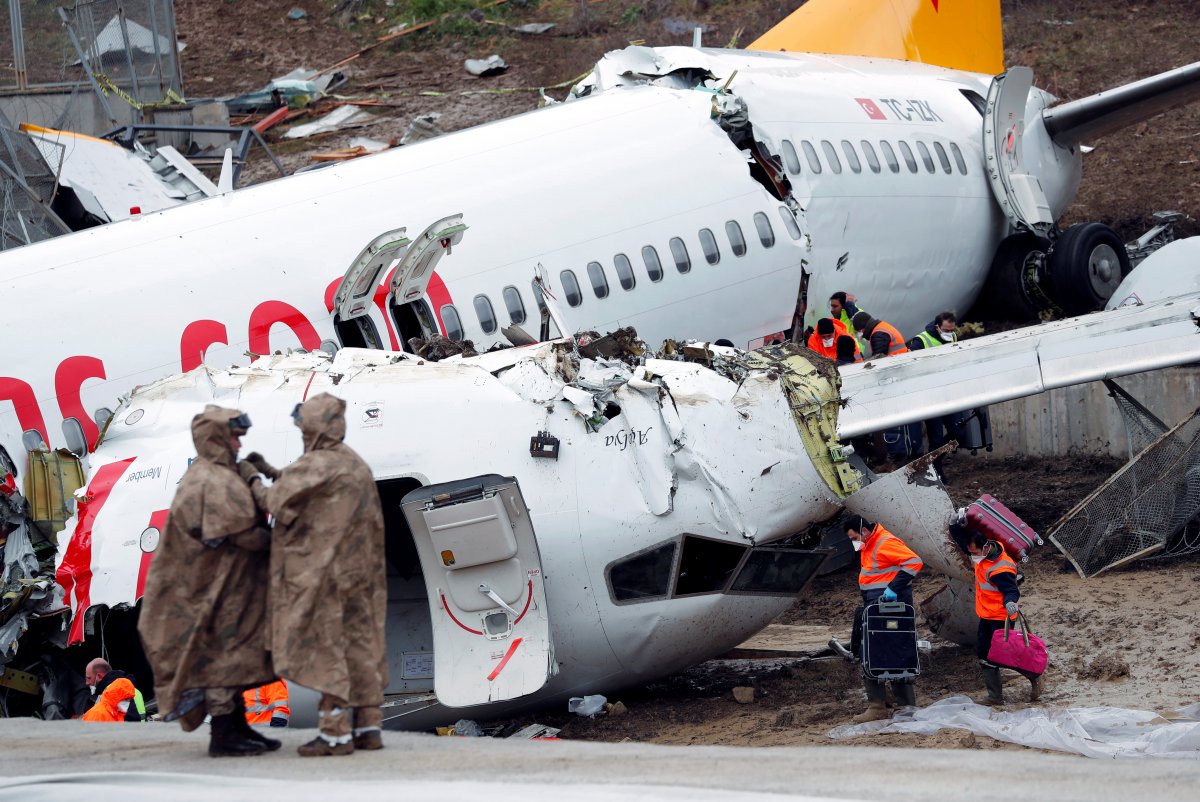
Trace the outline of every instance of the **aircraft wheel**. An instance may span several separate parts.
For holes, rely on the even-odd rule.
[[[1113,229],[1101,223],[1090,222],[1073,225],[1060,236],[1053,249],[1050,259],[1050,282],[1054,298],[1068,315],[1084,314],[1102,308],[1132,268],[1124,243]]]
[[[1045,306],[1044,295],[1038,285],[1043,274],[1049,247],[1049,241],[1028,232],[1007,237],[999,246],[993,260],[980,302],[988,307],[992,318],[1009,321],[1024,321],[1036,319],[1040,310]]]

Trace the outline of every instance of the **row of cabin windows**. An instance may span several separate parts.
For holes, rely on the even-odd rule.
[[[493,334],[498,329],[498,321],[490,298],[484,293],[473,298],[473,306],[484,334]],[[507,286],[502,291],[502,298],[513,325],[522,325],[527,317],[522,296],[515,286]],[[596,299],[604,299],[610,295],[610,286],[604,266],[600,262],[592,261],[586,267],[589,282]],[[631,260],[622,252],[612,258],[617,280],[622,290],[631,291],[636,287],[637,279]],[[570,307],[579,307],[583,302],[583,294],[574,270],[566,269],[559,274],[565,299]],[[660,282],[664,276],[664,269],[657,250],[653,245],[646,245],[641,250],[641,260],[650,282]],[[740,225],[736,220],[728,220],[723,228],[733,256],[742,257],[747,253],[747,243]],[[678,273],[685,274],[691,271],[691,258],[685,242],[680,237],[672,237],[669,242],[672,261]],[[448,339],[461,340],[465,335],[457,310],[448,303],[439,309]],[[697,234],[706,263],[714,265],[720,263],[721,255],[716,235],[706,227]],[[753,217],[755,231],[763,249],[774,247],[775,234],[768,216],[762,212],[756,212]],[[799,240],[802,234],[792,214],[786,207],[780,206],[777,211],[792,240]],[[532,290],[539,309],[545,307],[538,286],[533,282]]]
[[[953,142],[949,143],[949,150],[939,142],[932,142],[933,153],[926,143],[918,140],[915,144],[921,161],[927,173],[934,174],[937,170],[934,159],[934,155],[943,173],[950,174],[954,171],[951,161],[951,156],[960,174],[966,175],[969,170],[960,148]],[[843,168],[841,159],[834,144],[827,140],[821,140],[819,144],[825,158],[823,163],[814,144],[804,139],[800,144],[810,171],[814,174],[821,174],[826,163],[833,173],[840,174]],[[801,161],[795,146],[787,139],[781,141],[785,167],[792,175],[799,175],[802,171]],[[874,144],[867,140],[861,140],[859,145],[868,167],[872,173],[881,173],[882,165]],[[855,173],[861,173],[863,168],[856,148],[849,140],[841,140],[841,152],[850,170]],[[879,140],[879,150],[891,173],[900,173],[901,167],[896,152],[887,140]],[[897,145],[908,171],[914,174],[919,171],[917,158],[907,141],[898,139]]]

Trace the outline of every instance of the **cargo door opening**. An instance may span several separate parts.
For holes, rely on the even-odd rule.
[[[433,692],[433,635],[424,578],[411,531],[401,508],[401,501],[405,495],[421,487],[420,480],[408,477],[376,482],[384,516],[387,595],[386,643],[390,685],[386,689],[385,718],[389,719],[425,708],[436,701]]]

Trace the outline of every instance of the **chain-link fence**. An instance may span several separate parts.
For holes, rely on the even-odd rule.
[[[47,239],[68,232],[68,228],[50,208],[57,189],[57,165],[49,165],[27,135],[14,130],[8,120],[0,112],[0,251]]]
[[[1189,524],[1200,511],[1200,409],[1169,430],[1141,405],[1118,389],[1112,393],[1125,418],[1132,457],[1129,462],[1060,520],[1051,531],[1050,540],[1068,557],[1085,579],[1137,559],[1157,555],[1186,553],[1200,547],[1196,533]]]
[[[63,5],[45,0],[0,0],[0,24],[12,34],[7,38],[0,32],[0,64],[7,68],[0,76],[0,93],[23,93],[32,89],[89,87],[106,103],[115,96],[135,106],[172,100],[182,95],[182,82],[176,40],[173,0],[87,0]]]

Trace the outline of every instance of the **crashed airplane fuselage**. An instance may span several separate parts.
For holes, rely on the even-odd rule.
[[[836,513],[843,497],[857,488],[859,475],[840,458],[836,440],[837,377],[828,362],[819,370],[792,348],[717,358],[723,372],[685,361],[651,359],[641,366],[577,357],[568,341],[436,363],[364,350],[265,358],[252,367],[217,371],[203,367],[140,389],[117,411],[103,443],[92,456],[88,486],[62,540],[58,578],[75,612],[70,640],[81,640],[96,609],[131,607],[138,602],[176,486],[194,454],[188,421],[207,402],[246,410],[255,423],[244,444],[283,465],[299,457],[302,444],[287,412],[306,396],[328,391],[347,401],[347,441],[371,466],[385,507],[389,580],[388,644],[392,694],[405,694],[389,710],[391,726],[419,726],[463,715],[454,709],[489,704],[488,715],[500,713],[506,700],[521,705],[643,682],[720,653],[757,631],[790,605],[826,557],[822,551],[779,543]]]

